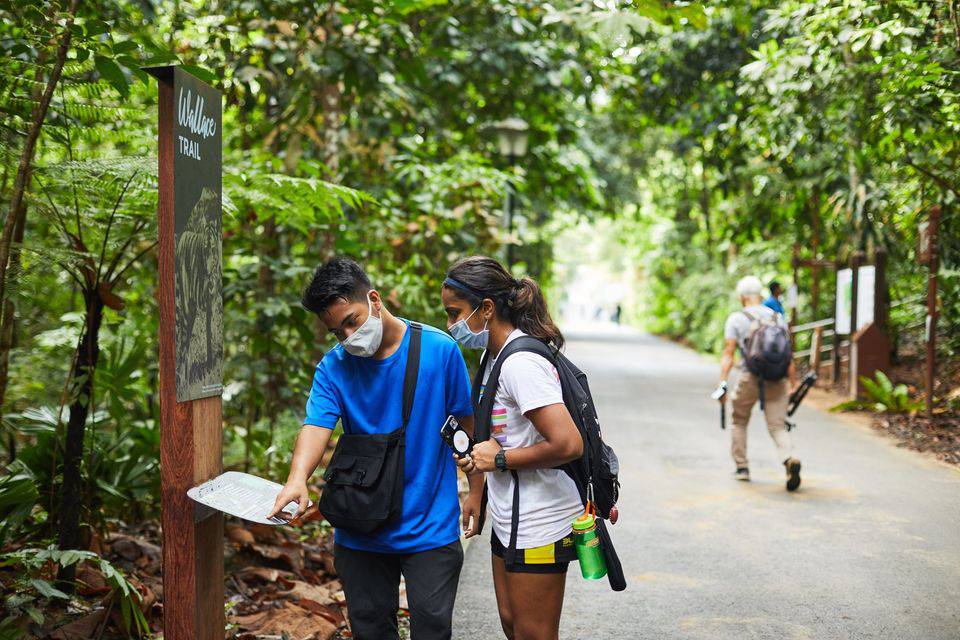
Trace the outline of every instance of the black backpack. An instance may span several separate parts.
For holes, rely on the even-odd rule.
[[[757,377],[759,389],[758,396],[761,410],[765,409],[765,381],[779,381],[787,376],[792,359],[792,347],[788,329],[774,318],[770,319],[742,312],[750,321],[750,328],[741,349],[746,368]]]
[[[741,349],[747,369],[761,380],[774,381],[780,380],[787,376],[792,357],[792,348],[788,329],[775,319],[771,319],[742,312],[750,321],[750,329]]]
[[[501,367],[510,355],[520,352],[530,352],[542,356],[556,368],[560,381],[564,402],[583,440],[583,457],[558,467],[574,480],[584,506],[589,500],[595,506],[597,518],[596,525],[607,567],[608,580],[613,590],[622,591],[626,586],[623,570],[604,522],[617,502],[620,484],[618,480],[619,462],[612,448],[603,442],[596,410],[589,388],[586,375],[561,353],[540,340],[529,336],[521,336],[507,343],[501,351],[484,385],[483,376],[490,354],[485,352],[473,384],[473,405],[476,411],[474,440],[480,442],[489,439],[493,406],[498,387]],[[519,475],[511,470],[514,482],[513,511],[509,544],[506,549],[505,563],[510,567],[515,561],[519,511]],[[478,532],[482,530],[486,511],[486,487],[483,496]]]

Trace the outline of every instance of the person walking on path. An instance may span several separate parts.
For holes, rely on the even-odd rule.
[[[769,283],[769,288],[770,296],[763,301],[763,305],[769,308],[782,316],[785,316],[784,308],[780,299],[782,295],[782,286],[778,281],[774,280]]]
[[[731,451],[736,467],[735,475],[738,480],[749,481],[750,477],[747,455],[747,427],[754,405],[759,401],[765,417],[768,429],[787,474],[786,489],[794,492],[800,485],[801,462],[793,456],[791,437],[786,428],[786,415],[790,392],[797,387],[796,369],[789,350],[789,337],[787,325],[781,314],[762,303],[762,283],[755,276],[746,276],[737,283],[736,292],[744,309],[729,314],[724,329],[725,346],[721,361],[720,382],[724,387],[735,362],[735,352],[740,349],[742,357],[739,376],[731,398],[733,410]],[[769,378],[764,372],[756,372],[747,366],[747,361],[751,359],[751,368],[756,360],[754,354],[767,355],[759,351],[778,344],[782,345],[779,351],[780,357],[785,352],[790,362]]]
[[[367,457],[376,455],[378,440],[362,440],[372,434],[401,433],[395,486],[402,483],[402,500],[396,516],[370,532],[335,526],[334,564],[344,589],[353,637],[362,640],[398,639],[397,613],[401,573],[405,577],[410,614],[411,635],[414,640],[441,640],[451,638],[452,614],[463,558],[460,539],[456,467],[439,433],[448,415],[454,415],[469,433],[473,428],[469,375],[459,347],[446,332],[392,316],[362,268],[354,261],[339,256],[319,267],[303,294],[302,305],[317,316],[339,342],[317,365],[303,426],[296,443],[288,479],[277,498],[274,515],[291,501],[299,502],[298,518],[309,504],[307,481],[318,465],[339,419],[352,442],[365,442]],[[473,478],[462,511],[462,523],[468,538],[478,527],[483,477]],[[368,470],[361,456],[339,461],[340,445],[330,464],[341,484]],[[359,486],[389,464],[384,460],[359,476]],[[364,504],[349,512],[363,519]],[[397,492],[379,491],[389,495],[372,497],[389,501]],[[325,494],[334,490],[332,476]],[[406,387],[412,379],[412,401]]]
[[[568,564],[577,559],[571,523],[585,511],[575,482],[558,466],[579,458],[583,452],[583,440],[564,402],[558,371],[544,356],[529,352],[515,352],[502,363],[493,406],[490,440],[474,444],[471,455],[457,462],[467,474],[486,474],[490,517],[492,525],[491,546],[494,587],[502,629],[507,638],[555,640],[558,636]],[[483,392],[498,356],[509,342],[528,334],[559,349],[565,340],[550,317],[543,293],[531,278],[516,279],[495,259],[480,256],[463,259],[449,269],[440,294],[451,333],[463,346],[489,351],[477,402],[482,402]],[[516,559],[511,565],[504,560],[516,516]],[[516,514],[513,501],[519,496]]]

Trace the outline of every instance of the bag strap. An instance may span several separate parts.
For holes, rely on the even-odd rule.
[[[411,417],[418,379],[421,350],[422,324],[410,321],[409,326],[411,331],[404,380],[402,406],[402,432],[404,432]]]
[[[519,502],[520,498],[519,485],[519,476],[517,470],[511,470],[511,474],[513,479],[513,502],[511,520],[511,528],[508,546],[506,550],[504,561],[507,568],[513,568],[516,562],[518,529],[519,527]]]
[[[738,346],[743,357],[745,358],[747,353],[747,345],[756,333],[761,328],[762,324],[760,318],[748,312],[744,309],[739,312],[747,318],[749,323],[746,335],[743,337],[742,341],[738,341]]]
[[[536,353],[548,359],[552,364],[556,364],[555,354],[549,346],[539,339],[529,336],[522,336],[512,340],[502,348],[484,385],[483,375],[490,357],[489,352],[485,352],[474,380],[472,395],[473,403],[476,408],[474,431],[474,441],[479,442],[489,439],[493,404],[499,385],[499,377],[502,366],[509,356],[524,351]],[[511,530],[504,560],[506,567],[513,567],[516,561],[519,520],[519,476],[516,470],[511,470],[513,481],[513,502],[511,518]],[[487,497],[487,488],[485,484],[481,503],[480,518],[478,533],[482,531],[485,521]],[[481,386],[483,390],[482,398],[480,394]]]
[[[410,338],[405,373],[402,400],[402,420],[401,433],[405,433],[405,430],[411,416],[418,378],[421,347],[422,325],[416,322],[409,321]],[[347,413],[343,410],[341,420],[345,432],[351,433],[350,422]]]
[[[475,410],[474,433],[474,442],[489,440],[493,404],[499,384],[500,369],[508,356],[518,351],[532,351],[542,354],[542,350],[547,350],[549,355],[549,347],[540,340],[527,336],[522,336],[509,342],[501,350],[485,384],[483,378],[490,356],[489,351],[484,352],[474,379],[472,389],[472,405]],[[485,524],[488,499],[488,489],[485,482],[482,494],[479,521],[477,531],[481,534]],[[518,506],[518,484],[515,480],[515,494],[514,504]],[[511,534],[513,551],[515,556],[515,527]],[[518,520],[518,509],[512,517]]]
[[[485,350],[482,355],[477,371],[472,382],[471,395],[471,400],[473,408],[478,408],[481,400],[481,392],[483,388],[483,378],[490,355],[488,350]]]
[[[556,365],[555,352],[544,342],[531,336],[524,335],[510,341],[501,349],[485,383],[483,383],[483,374],[489,359],[489,353],[484,353],[474,384],[473,395],[475,411],[475,425],[474,440],[478,442],[489,439],[492,414],[494,401],[499,385],[500,371],[505,361],[512,355],[519,352],[532,352],[544,357],[552,364]],[[483,386],[483,394],[480,398],[480,390]]]

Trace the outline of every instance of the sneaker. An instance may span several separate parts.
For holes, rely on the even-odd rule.
[[[795,491],[801,484],[800,472],[801,468],[801,464],[799,460],[791,457],[784,461],[784,465],[786,469],[787,475],[786,487],[787,491]]]
[[[735,477],[738,481],[742,481],[746,482],[750,481],[750,476],[749,469],[745,467],[741,468],[738,468],[735,473]]]

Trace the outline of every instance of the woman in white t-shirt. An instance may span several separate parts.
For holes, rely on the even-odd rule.
[[[585,511],[575,484],[567,474],[556,467],[582,456],[583,441],[564,403],[557,371],[549,361],[537,354],[518,351],[503,361],[493,407],[488,441],[476,443],[470,456],[457,462],[466,473],[486,473],[494,582],[502,627],[507,638],[558,638],[567,566],[577,558],[571,532],[573,519]],[[473,256],[456,263],[447,273],[441,295],[451,334],[465,347],[488,350],[483,385],[504,345],[520,336],[531,335],[560,349],[564,338],[551,319],[543,293],[531,278],[516,279],[495,259]],[[516,535],[516,553],[513,565],[504,563],[511,532],[515,478],[519,488],[519,522]]]

